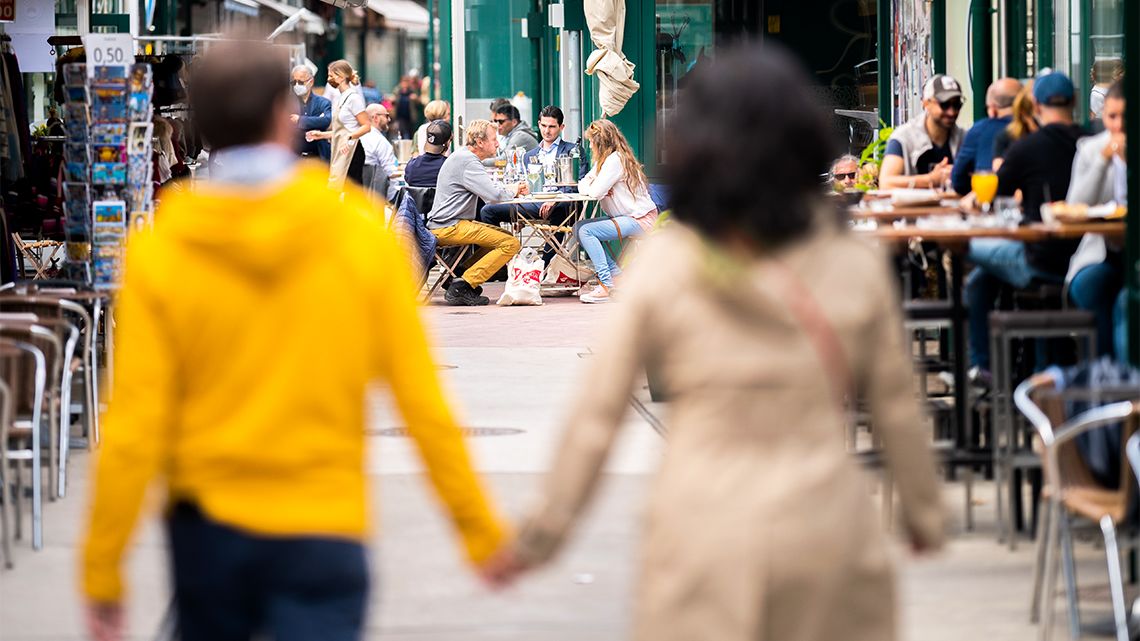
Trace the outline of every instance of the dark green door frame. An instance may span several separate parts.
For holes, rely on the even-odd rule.
[[[974,120],[978,121],[987,117],[985,101],[979,97],[984,96],[993,79],[993,60],[992,33],[990,0],[971,0],[969,15],[971,30],[971,40],[972,58],[970,62],[972,70],[972,83]]]
[[[935,74],[946,74],[947,47],[946,42],[946,0],[931,0],[931,54]]]
[[[1036,53],[1035,57],[1036,69],[1033,70],[1035,75],[1037,70],[1053,67],[1055,57],[1054,32],[1055,26],[1053,0],[1031,0],[1036,2],[1036,30],[1035,41]]]
[[[1128,357],[1133,365],[1140,366],[1140,189],[1135,188],[1140,177],[1140,145],[1126,145],[1129,191],[1128,214],[1126,224],[1126,255],[1125,268],[1128,351]],[[1128,0],[1125,4],[1124,53],[1126,70],[1140,63],[1140,3]],[[1136,96],[1140,95],[1140,74],[1127,73],[1124,80],[1126,87],[1125,93],[1131,102],[1136,102]],[[1140,118],[1128,117],[1127,122],[1127,136],[1132,140],[1140,140]],[[1133,111],[1138,107],[1129,105]]]
[[[1027,15],[1027,0],[1004,0],[1006,4],[1006,32],[1005,36],[1006,44],[1005,58],[1006,60],[1007,76],[1017,78],[1027,78],[1027,32],[1028,28]]]
[[[893,39],[892,24],[890,12],[891,6],[890,0],[877,0],[878,38],[877,50],[878,60],[878,91],[879,117],[889,128],[893,123]]]

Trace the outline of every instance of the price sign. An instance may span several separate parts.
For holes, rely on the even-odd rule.
[[[102,33],[90,33],[83,38],[87,56],[87,69],[88,77],[94,77],[95,73],[94,68],[100,66],[119,66],[130,65],[134,63],[134,45],[133,38],[128,34]]]
[[[16,0],[0,0],[0,22],[15,22]]]

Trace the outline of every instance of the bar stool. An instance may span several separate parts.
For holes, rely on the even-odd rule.
[[[1030,450],[1025,438],[1028,434],[1016,423],[1012,394],[1015,383],[1013,341],[1019,339],[1071,338],[1076,341],[1078,362],[1095,353],[1096,331],[1093,314],[1086,310],[1038,310],[998,311],[990,313],[991,370],[993,377],[991,446],[993,459],[999,542],[1003,542],[1007,536],[1010,549],[1016,549],[1015,522],[1015,509],[1020,510],[1020,501],[1016,498],[1021,488],[1014,481],[1015,472],[1040,468],[1040,458]],[[1009,510],[1005,509],[1003,493],[1008,490],[1010,500]],[[1008,478],[1008,488],[1004,487]]]

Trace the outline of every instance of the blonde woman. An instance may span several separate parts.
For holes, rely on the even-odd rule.
[[[366,105],[360,87],[360,79],[357,73],[347,61],[342,59],[331,63],[328,69],[328,83],[338,89],[339,94],[333,104],[331,129],[327,131],[311,131],[306,133],[306,141],[331,140],[331,156],[328,188],[341,192],[346,177],[353,179],[357,184],[361,184],[364,162],[364,152],[358,141],[371,129],[369,118],[365,110]]]
[[[414,137],[415,146],[418,154],[425,154],[426,134],[427,128],[430,123],[436,120],[451,121],[450,105],[447,101],[439,100],[433,100],[427,104],[424,110],[425,117],[425,121],[416,131]]]
[[[1005,130],[999,133],[995,139],[992,168],[995,173],[1004,161],[1004,154],[1014,142],[1036,131],[1039,127],[1035,114],[1035,102],[1033,96],[1033,90],[1034,82],[1030,80],[1024,84],[1021,90],[1015,98],[1012,106],[1013,110],[1012,120]]]
[[[615,277],[621,272],[619,266],[601,244],[606,241],[621,240],[643,234],[651,229],[659,213],[649,195],[647,177],[624,136],[614,124],[607,120],[597,120],[589,125],[584,134],[596,162],[590,171],[578,184],[579,193],[599,199],[602,210],[607,214],[608,218],[584,220],[575,225],[575,236],[593,264],[600,284],[591,291],[581,295],[580,300],[585,303],[608,303]]]

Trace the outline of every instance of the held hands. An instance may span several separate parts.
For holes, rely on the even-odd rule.
[[[85,620],[88,633],[91,639],[95,641],[120,641],[124,636],[124,616],[122,604],[118,603],[99,603],[90,601],[85,604]]]
[[[478,573],[483,582],[492,590],[500,590],[509,586],[523,573],[529,569],[528,565],[515,554],[513,542],[507,542],[495,554],[478,568]]]

